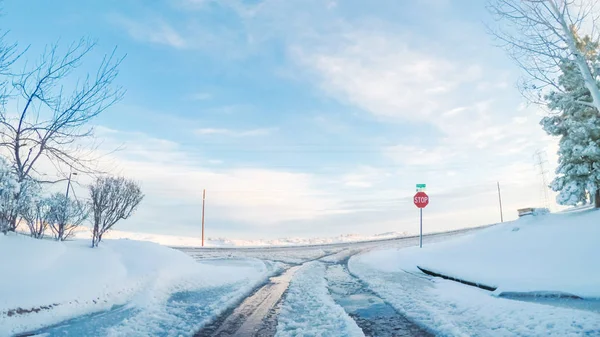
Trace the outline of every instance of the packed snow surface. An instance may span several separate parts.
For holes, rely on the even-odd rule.
[[[78,316],[111,309],[120,304],[133,309],[133,317],[114,322],[115,326],[111,331],[111,335],[128,335],[129,328],[144,331],[144,324],[153,324],[149,317],[154,317],[154,321],[162,319],[163,326],[168,326],[179,319],[176,310],[170,310],[167,304],[173,304],[172,294],[213,289],[229,285],[232,289],[227,290],[223,297],[217,297],[217,303],[204,303],[217,313],[231,302],[246,295],[252,288],[270,275],[277,266],[254,259],[228,260],[213,263],[209,260],[199,263],[185,253],[152,243],[127,240],[108,240],[102,242],[98,248],[89,248],[90,243],[86,241],[57,242],[46,240],[38,240],[18,235],[0,235],[0,256],[5,257],[0,266],[0,336],[34,330]],[[136,322],[134,328],[126,321]]]
[[[509,223],[489,228],[445,242],[413,248],[376,250],[350,258],[349,270],[368,284],[370,288],[408,317],[441,335],[464,336],[562,336],[600,335],[600,313],[512,300],[493,296],[503,291],[569,293],[584,297],[600,297],[600,264],[596,261],[600,253],[600,247],[597,242],[600,235],[600,212],[585,211],[565,214],[556,214],[525,218]],[[444,274],[499,287],[495,294],[490,292],[451,281],[426,276],[417,269],[418,265]]]
[[[343,308],[335,303],[328,290],[325,278],[325,264],[316,261],[307,263],[296,272],[285,297],[278,318],[277,337],[296,336],[318,336],[329,337],[364,336],[362,331],[351,317],[345,312]]]

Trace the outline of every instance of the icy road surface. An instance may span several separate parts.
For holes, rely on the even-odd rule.
[[[198,260],[199,264],[256,269],[254,276],[216,286],[175,293],[162,306],[146,308],[128,304],[103,312],[79,317],[26,335],[53,336],[331,336],[523,336],[600,336],[600,329],[593,325],[598,313],[560,308],[553,303],[535,304],[494,297],[491,293],[463,285],[435,280],[427,276],[404,271],[389,273],[381,271],[373,258],[399,249],[418,245],[418,237],[382,241],[310,246],[245,248],[178,248]],[[424,246],[479,231],[478,228],[463,231],[425,236]],[[494,315],[486,316],[491,309]]]
[[[367,287],[365,283],[350,274],[347,266],[349,258],[357,254],[374,249],[399,248],[418,245],[417,237],[381,241],[310,246],[243,248],[180,248],[200,261],[229,258],[253,258],[281,263],[284,270],[249,296],[235,307],[230,309],[195,334],[199,336],[432,336],[431,332],[407,319]],[[439,234],[425,237],[424,242],[428,244],[463,234],[472,230]]]

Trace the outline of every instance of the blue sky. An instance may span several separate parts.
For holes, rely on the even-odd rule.
[[[118,83],[128,90],[124,99],[94,121],[104,152],[123,145],[106,162],[116,172],[141,182],[147,196],[137,215],[120,225],[121,230],[198,236],[202,188],[207,188],[207,236],[266,238],[289,236],[311,236],[417,230],[417,213],[411,201],[415,183],[426,182],[433,201],[426,211],[427,230],[432,231],[498,221],[496,180],[504,186],[507,218],[515,217],[517,207],[541,204],[541,186],[532,157],[536,149],[547,151],[552,168],[556,143],[544,135],[538,124],[542,111],[526,106],[515,85],[521,73],[485,32],[484,24],[488,19],[482,2],[446,0],[384,1],[197,0],[24,2],[5,0],[1,28],[10,30],[9,39],[31,46],[27,56],[33,59],[45,46],[58,41],[61,46],[85,36],[98,40],[98,46],[80,69],[92,72],[102,56],[116,46],[118,55],[127,55],[121,67]]]

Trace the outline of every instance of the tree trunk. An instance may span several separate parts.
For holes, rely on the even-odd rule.
[[[600,189],[597,189],[595,195],[594,200],[595,208],[600,208]]]
[[[11,215],[7,230],[11,232],[16,232],[17,224],[17,215],[15,211],[15,214]]]
[[[581,53],[581,51],[577,48],[574,36],[570,26],[567,23],[564,16],[554,1],[549,1],[550,4],[556,17],[560,24],[566,39],[567,45],[570,51],[575,57],[575,62],[579,69],[586,87],[590,92],[592,103],[600,113],[600,89],[598,86],[596,81],[593,76],[590,68],[585,58]]]

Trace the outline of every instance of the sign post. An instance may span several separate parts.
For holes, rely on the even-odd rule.
[[[420,235],[419,240],[420,248],[422,248],[422,242],[423,224],[423,208],[420,208]]]
[[[201,219],[202,227],[202,239],[201,244],[203,248],[204,246],[204,225],[205,209],[206,191],[206,189],[203,190],[202,207],[202,221]]]
[[[420,210],[420,236],[419,238],[420,248],[422,248],[422,242],[423,228],[422,224],[423,216],[423,209],[427,206],[429,202],[429,198],[427,194],[423,191],[425,188],[425,184],[418,184],[417,187],[418,192],[415,194],[414,199],[414,203]],[[423,190],[419,191],[420,187]]]

